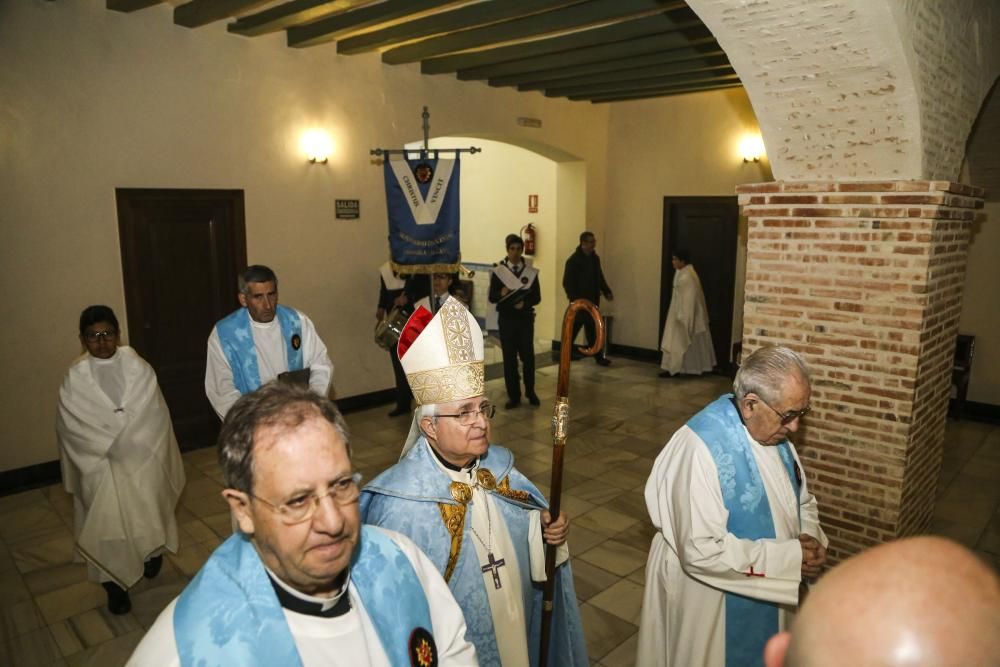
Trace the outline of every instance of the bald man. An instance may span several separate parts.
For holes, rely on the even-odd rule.
[[[781,632],[769,641],[764,652],[765,667],[825,667],[829,666],[876,667],[940,666],[993,667],[1000,665],[1000,578],[970,551],[954,542],[938,537],[913,537],[878,546],[844,562],[827,574],[811,592],[796,619],[791,633]]]

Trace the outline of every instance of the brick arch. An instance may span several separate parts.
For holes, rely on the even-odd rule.
[[[967,138],[983,99],[1000,71],[999,9],[989,0],[957,0],[931,3],[915,0],[762,0],[735,5],[729,0],[689,0],[689,5],[710,28],[740,76],[760,124],[776,180],[783,180],[957,179]]]

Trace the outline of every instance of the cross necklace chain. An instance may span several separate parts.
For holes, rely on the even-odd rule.
[[[492,543],[493,539],[491,515],[489,502],[485,491],[482,491],[483,495],[482,501],[486,509],[488,525],[488,542],[483,540],[474,527],[470,522],[470,527],[474,535],[479,541],[487,552],[487,560],[489,561],[481,566],[482,573],[490,572],[492,576],[495,589],[502,589],[499,570],[501,566],[505,566],[505,559],[496,560],[492,550]]]

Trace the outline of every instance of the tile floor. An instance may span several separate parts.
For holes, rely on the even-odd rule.
[[[653,460],[671,433],[712,398],[726,390],[728,382],[720,377],[662,380],[653,365],[616,359],[611,368],[599,368],[590,359],[572,364],[572,420],[564,473],[564,507],[573,519],[570,539],[576,583],[592,663],[606,667],[633,665],[644,578],[644,563],[652,532],[641,493]],[[72,563],[72,506],[70,497],[57,485],[0,498],[0,664],[21,667],[60,665],[112,667],[122,665],[161,609],[179,592],[209,554],[231,532],[228,511],[219,494],[221,487],[213,449],[202,449],[184,455],[188,481],[177,512],[182,537],[178,555],[169,555],[158,578],[142,581],[132,590],[133,612],[114,617],[106,611],[104,590],[87,580],[85,566]],[[1000,427],[965,421],[949,421],[947,446],[933,531],[959,540],[1000,568]],[[544,408],[500,411],[494,421],[494,439],[515,450],[519,468],[546,491],[551,457],[549,422],[557,370],[552,366],[538,369],[537,390]],[[410,420],[385,418],[388,406],[346,415],[352,431],[357,466],[368,479],[395,461]],[[505,399],[502,378],[489,381],[489,396],[501,406]]]

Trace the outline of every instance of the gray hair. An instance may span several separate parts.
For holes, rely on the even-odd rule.
[[[736,399],[740,400],[750,393],[755,393],[768,402],[775,402],[780,398],[783,385],[792,373],[797,373],[804,382],[809,383],[810,373],[802,357],[792,349],[781,346],[768,346],[759,349],[744,360],[734,379],[733,388]]]
[[[262,265],[251,265],[237,276],[237,281],[238,291],[245,295],[249,295],[249,283],[260,283],[273,282],[276,291],[278,287],[278,280],[273,270],[266,266]]]
[[[284,431],[294,430],[310,418],[319,417],[329,422],[341,437],[346,445],[348,457],[352,458],[352,453],[348,428],[341,413],[329,399],[317,394],[306,387],[274,380],[253,392],[240,397],[227,414],[218,439],[218,458],[227,487],[251,494],[253,486],[254,445],[262,429],[278,427]]]

